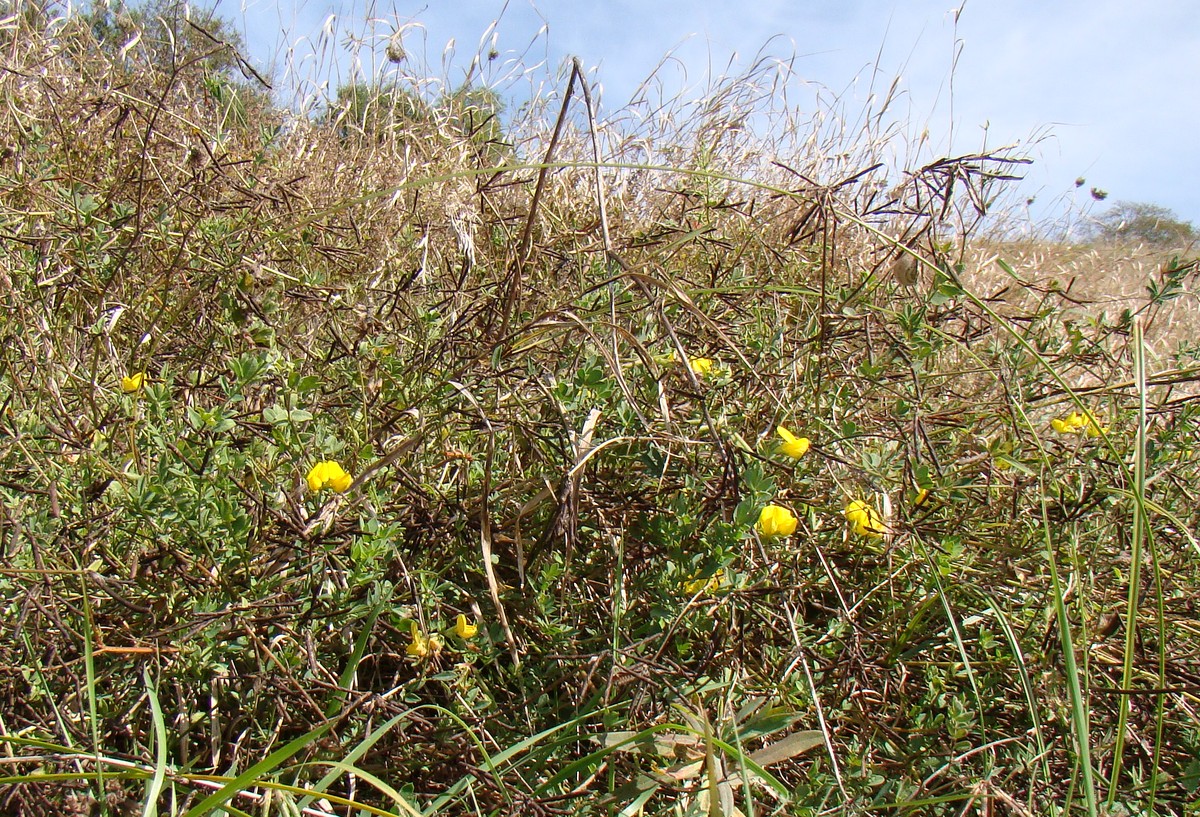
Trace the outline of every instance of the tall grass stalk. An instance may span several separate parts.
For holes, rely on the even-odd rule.
[[[1138,402],[1137,406],[1132,493],[1131,548],[1127,601],[1125,611],[1125,636],[1121,680],[1121,693],[1114,742],[1112,769],[1110,775],[1106,806],[1111,807],[1119,794],[1120,775],[1123,767],[1125,736],[1129,718],[1134,679],[1134,665],[1139,637],[1139,619],[1141,584],[1141,572],[1145,534],[1147,393],[1146,388],[1145,349],[1141,321],[1135,318],[1131,340],[1133,355],[1133,376]],[[1159,631],[1158,645],[1160,665],[1160,678],[1164,675],[1163,666],[1165,649],[1160,596],[1158,617]],[[1151,769],[1151,802],[1158,785],[1158,769]],[[1160,740],[1156,737],[1154,755],[1158,756]],[[1161,733],[1161,715],[1155,731]],[[1161,695],[1157,707],[1161,714]]]
[[[91,599],[91,590],[84,575],[80,573],[81,603],[83,610],[82,644],[85,674],[85,694],[88,713],[87,717],[95,762],[94,767],[96,795],[103,816],[108,814],[102,744],[100,737],[100,722],[97,699],[98,695],[95,662],[95,645],[100,637],[94,621]]]
[[[1087,691],[1088,681],[1077,664],[1071,623],[1066,603],[1067,586],[1062,582],[1055,554],[1056,544],[1048,514],[1044,491],[1041,503],[1043,538],[1047,563],[1050,572],[1052,597],[1070,706],[1070,715],[1075,752],[1075,767],[1081,779],[1088,817],[1098,817],[1100,812],[1091,754],[1091,722]],[[1069,801],[1064,804],[1064,809],[1070,809],[1071,805]],[[1043,471],[1042,482],[1047,482]]]

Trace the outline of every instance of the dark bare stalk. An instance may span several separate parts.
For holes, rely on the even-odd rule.
[[[526,263],[531,252],[533,227],[548,171],[564,125],[576,78],[579,72],[577,59],[572,65],[570,77],[553,133],[541,166],[518,252],[513,269],[509,274],[500,327],[499,336],[504,337],[507,333],[510,319],[517,310],[519,303],[519,295]]]

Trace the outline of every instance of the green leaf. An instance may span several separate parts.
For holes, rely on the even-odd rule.
[[[765,473],[759,462],[753,462],[744,469],[742,476],[747,491],[758,504],[764,503],[773,497],[777,491],[774,479]]]
[[[183,817],[204,817],[236,796],[264,776],[274,771],[293,756],[312,744],[332,728],[333,722],[328,722],[294,739],[249,768],[224,786],[187,811]]]

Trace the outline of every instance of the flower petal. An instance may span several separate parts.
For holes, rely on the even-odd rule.
[[[327,487],[337,493],[343,493],[349,488],[353,481],[352,477],[335,461],[322,461],[315,464],[306,476],[306,481],[310,490],[315,493]]]
[[[810,440],[806,437],[797,437],[785,427],[779,426],[776,432],[783,441],[780,445],[778,450],[785,455],[795,459],[799,459],[805,455],[809,449],[811,444]]]
[[[767,537],[776,537],[789,536],[794,533],[798,525],[798,520],[790,510],[781,506],[771,504],[764,507],[761,512],[756,526],[759,533]]]
[[[411,656],[418,658],[423,658],[427,656],[430,650],[428,642],[421,632],[419,626],[416,622],[412,622],[411,627],[411,642],[406,648],[406,653]]]
[[[469,622],[465,614],[458,614],[455,627],[455,631],[458,636],[463,639],[470,639],[476,636],[478,632],[478,624]]]
[[[882,518],[878,510],[862,500],[852,500],[846,507],[844,514],[851,526],[854,533],[861,536],[881,537],[886,533]]]
[[[128,394],[139,391],[143,387],[145,380],[145,373],[140,371],[121,378],[120,385],[122,392]]]
[[[321,490],[324,486],[327,480],[327,462],[322,461],[317,463],[311,468],[306,477],[306,481],[310,490],[315,493]]]
[[[335,462],[331,462],[327,484],[335,493],[343,493],[349,488],[353,481],[352,477],[345,471],[339,463]]]

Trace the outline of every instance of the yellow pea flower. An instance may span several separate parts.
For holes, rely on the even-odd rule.
[[[456,619],[455,632],[461,639],[468,640],[475,637],[478,632],[478,624],[469,622],[465,614],[458,614]]]
[[[684,582],[683,587],[684,592],[688,595],[694,595],[702,591],[706,593],[712,593],[720,589],[724,582],[724,570],[718,570],[713,576],[707,579],[700,577]]]
[[[1077,412],[1073,412],[1062,418],[1055,418],[1051,420],[1051,426],[1054,431],[1061,434],[1067,434],[1076,432],[1084,426],[1085,422],[1082,416]]]
[[[415,622],[411,622],[411,641],[406,649],[406,653],[410,656],[418,658],[424,658],[428,656],[430,652],[430,645],[429,640],[424,637],[420,630],[419,625]]]
[[[1068,434],[1084,432],[1090,437],[1098,437],[1109,431],[1108,426],[1102,426],[1078,412],[1072,412],[1065,417],[1052,419],[1050,425],[1055,432],[1062,434]]]
[[[778,450],[785,455],[797,459],[803,457],[809,449],[811,444],[807,437],[797,437],[785,427],[779,426],[777,429],[777,434],[783,441],[780,445]]]
[[[912,503],[914,507],[920,507],[928,498],[930,493],[928,489],[922,488],[916,492]]]
[[[138,391],[143,388],[145,380],[145,373],[140,371],[127,376],[122,377],[120,381],[120,387],[123,393],[130,394]]]
[[[701,357],[693,357],[688,360],[690,369],[699,377],[705,377],[716,373],[717,365],[712,359]],[[653,357],[655,362],[664,366],[678,363],[680,359],[678,353],[673,349],[668,352]]]
[[[777,537],[788,536],[794,533],[798,524],[798,519],[789,509],[773,504],[769,504],[762,509],[756,527],[760,534],[767,537]]]
[[[885,530],[881,516],[877,510],[864,501],[860,500],[853,500],[847,506],[844,512],[845,517],[851,525],[854,532],[858,535],[879,538],[883,536]]]
[[[353,481],[350,475],[335,461],[321,461],[314,465],[307,475],[306,480],[311,491],[315,493],[327,487],[337,493],[343,493],[349,488]]]

